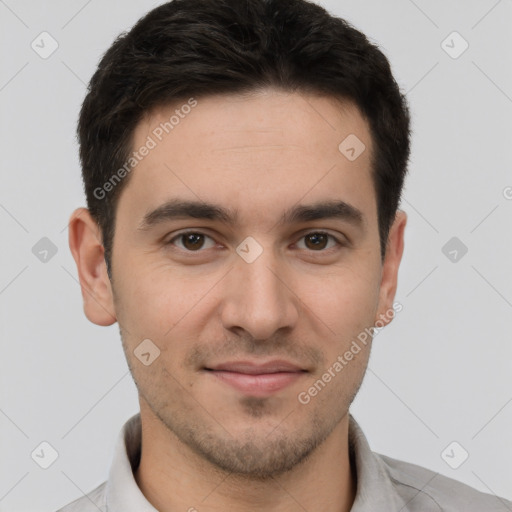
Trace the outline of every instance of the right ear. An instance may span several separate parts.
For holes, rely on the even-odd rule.
[[[87,208],[78,208],[72,213],[69,223],[69,246],[77,266],[83,301],[85,315],[92,323],[102,326],[109,326],[116,322],[115,310],[111,285],[104,258],[104,248],[101,241],[101,230]]]

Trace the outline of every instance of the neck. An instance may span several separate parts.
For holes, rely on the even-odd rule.
[[[152,414],[147,406],[141,404],[142,444],[140,464],[134,474],[138,486],[149,502],[161,512],[187,511],[192,512],[213,512],[231,510],[250,512],[263,509],[269,512],[290,512],[300,510],[322,510],[326,512],[349,512],[355,499],[357,484],[355,470],[350,459],[348,439],[348,414],[344,417],[325,441],[304,461],[288,472],[264,481],[227,473],[206,461],[185,445]]]

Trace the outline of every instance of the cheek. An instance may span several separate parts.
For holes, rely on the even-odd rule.
[[[357,273],[349,270],[337,273],[333,273],[322,279],[322,286],[314,286],[308,287],[303,291],[308,297],[306,304],[317,316],[322,321],[334,331],[333,335],[337,338],[339,343],[340,338],[345,340],[347,336],[353,336],[373,323],[378,304],[378,286],[376,281],[377,277],[371,275],[372,271],[368,268],[366,272]]]
[[[160,354],[150,366],[138,369],[138,376],[145,381],[165,383],[164,387],[173,386],[172,375],[179,377],[180,384],[188,386],[193,384],[185,381],[187,376],[182,366],[190,348],[197,340],[201,331],[210,319],[211,311],[205,309],[208,305],[208,293],[216,282],[212,279],[199,279],[191,280],[178,275],[177,271],[168,269],[146,269],[144,273],[133,273],[126,280],[118,294],[121,298],[116,308],[119,324],[126,328],[123,337],[127,358],[133,361],[134,368],[140,366],[136,356],[139,345],[148,338],[156,347],[155,352]]]
[[[186,286],[175,272],[168,269],[154,269],[149,267],[147,263],[139,263],[144,270],[138,273],[136,267],[127,270],[126,276],[120,288],[120,303],[123,319],[130,331],[135,331],[144,336],[150,337],[150,333],[156,338],[162,338],[193,306],[196,293]]]

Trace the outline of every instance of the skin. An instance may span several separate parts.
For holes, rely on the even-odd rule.
[[[389,323],[403,250],[406,213],[399,210],[390,232],[385,261],[380,258],[376,196],[370,173],[371,140],[368,126],[355,106],[329,98],[267,89],[250,95],[211,96],[198,99],[198,105],[135,167],[118,203],[112,261],[113,283],[108,279],[99,229],[86,208],[75,209],[70,219],[69,242],[78,269],[86,317],[93,323],[106,326],[118,321],[127,360],[138,389],[143,429],[141,463],[134,476],[142,492],[157,509],[166,512],[182,510],[294,511],[298,510],[349,511],[355,498],[357,484],[348,449],[348,411],[367,369],[371,341],[307,404],[301,404],[296,397],[319,379],[365,328]],[[203,369],[223,361],[285,359],[307,370],[290,385],[262,399],[242,393]],[[232,227],[219,221],[196,219],[169,220],[145,232],[137,229],[144,214],[171,197],[212,202],[239,211],[239,223]],[[346,201],[364,213],[362,229],[338,219],[325,219],[281,226],[276,223],[284,211],[292,206],[333,199]],[[172,116],[175,105],[155,109],[140,122],[134,133],[133,148],[139,148],[157,125]],[[352,163],[337,148],[350,133],[365,143],[367,149]],[[249,235],[262,246],[263,253],[250,264],[238,255],[235,248]],[[162,351],[148,367],[133,354],[138,345],[148,337]],[[206,235],[197,249],[177,234],[191,227]],[[308,237],[315,230],[327,231],[345,245],[330,239],[317,248]]]

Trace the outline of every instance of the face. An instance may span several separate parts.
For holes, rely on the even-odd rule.
[[[158,130],[181,105],[156,109],[139,124],[134,134],[134,149],[147,144],[149,135],[156,144],[134,169],[118,203],[112,262],[112,289],[104,271],[91,288],[98,290],[95,302],[88,300],[85,307],[89,319],[105,326],[109,323],[98,308],[100,302],[119,324],[126,357],[140,395],[141,411],[158,418],[171,434],[205,460],[226,471],[263,478],[286,471],[303,460],[339,426],[360,386],[367,366],[371,342],[359,343],[359,351],[346,357],[358,336],[381,318],[387,324],[396,288],[396,275],[401,254],[405,213],[393,225],[389,253],[383,266],[380,256],[376,198],[370,172],[372,144],[367,124],[353,105],[336,103],[333,99],[266,90],[250,96],[213,96],[202,99],[167,133]],[[356,159],[349,158],[338,147],[352,133],[367,147]],[[177,206],[187,202],[200,203],[177,214]]]

